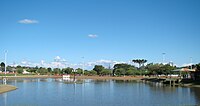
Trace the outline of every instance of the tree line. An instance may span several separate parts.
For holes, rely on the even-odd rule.
[[[140,66],[138,67],[134,66],[134,65],[122,63],[118,64],[115,64],[112,69],[106,68],[104,66],[100,65],[95,65],[93,69],[91,70],[84,70],[84,75],[98,75],[103,76],[107,75],[114,76],[126,76],[145,75],[167,75],[176,73],[171,71],[177,68],[177,67],[169,63],[170,64],[154,63],[150,63],[146,65],[143,65],[148,61],[144,59],[134,59],[136,60],[132,60],[132,62],[136,63]],[[57,75],[68,74],[72,74],[74,73],[82,75],[83,73],[83,69],[79,68],[78,69],[74,69],[70,67],[59,69],[61,68],[51,68],[37,67],[31,67],[19,66],[15,67],[7,66],[7,70],[10,71],[20,74],[22,74],[22,73],[24,69],[32,74],[49,75]],[[198,71],[200,71],[200,63],[192,66],[192,67],[196,69]],[[1,66],[1,67],[2,72],[5,68],[5,65],[2,61]]]

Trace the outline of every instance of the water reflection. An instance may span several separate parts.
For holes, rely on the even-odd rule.
[[[158,84],[154,83],[148,83],[148,84],[136,81],[130,80],[77,80],[76,82],[70,83],[61,79],[54,79],[50,78],[44,79],[39,78],[37,79],[17,79],[8,81],[8,83],[17,86],[19,89],[11,92],[0,94],[0,106],[3,106],[17,104],[32,104],[40,106],[47,106],[51,105],[62,106],[64,105],[75,106],[85,105],[90,106],[100,106],[104,105],[109,106],[122,106],[120,105],[132,106],[133,104],[139,106],[143,106],[150,105],[148,106],[161,105],[192,105],[200,103],[200,93],[199,88],[191,88],[173,87],[165,86]]]
[[[4,102],[4,106],[7,106],[7,93],[2,94],[3,96]]]
[[[91,80],[89,81],[95,84],[101,84],[108,81],[109,80],[102,80],[96,79],[98,80]]]
[[[114,81],[116,83],[136,83],[140,81],[135,80],[111,80]]]
[[[200,88],[190,88],[190,92],[192,96],[193,94],[195,97],[196,103],[200,103]]]

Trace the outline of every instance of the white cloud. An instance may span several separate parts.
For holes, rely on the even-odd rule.
[[[26,19],[22,19],[24,20],[19,20],[18,23],[25,24],[33,24],[40,23],[36,20]]]
[[[60,60],[63,62],[68,62],[64,59]]]
[[[180,66],[180,67],[184,67],[193,65],[193,63],[185,63]]]
[[[45,64],[44,60],[41,60],[41,65],[43,66]]]
[[[25,66],[34,67],[38,66],[39,67],[44,67],[49,68],[47,67],[56,68],[63,68],[70,67],[75,69],[80,68],[84,68],[86,70],[91,70],[93,69],[95,65],[102,65],[106,68],[114,68],[112,67],[116,64],[123,63],[128,63],[129,65],[129,62],[120,61],[106,60],[102,59],[100,60],[87,62],[71,63],[68,62],[64,59],[59,56],[56,56],[53,60],[52,62],[47,62],[44,60],[39,61],[41,62],[37,62],[23,61],[21,62],[17,65]],[[11,65],[14,66],[14,65],[15,64]],[[15,65],[16,67],[16,64]]]
[[[61,60],[60,56],[56,56],[54,59],[54,61],[60,62],[59,61]]]
[[[117,61],[107,60],[102,59],[100,60],[94,61],[85,63],[84,65],[86,66],[83,66],[87,68],[85,69],[94,69],[92,68],[96,65],[102,65],[106,68],[110,68],[108,67],[113,68],[115,64],[123,63],[127,63],[128,65],[128,62],[121,61]]]
[[[95,34],[89,34],[88,37],[92,38],[96,38],[99,37]]]

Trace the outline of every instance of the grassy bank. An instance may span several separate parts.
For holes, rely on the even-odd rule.
[[[17,87],[10,85],[0,85],[0,94],[3,93],[8,92],[14,90],[18,89],[17,88]]]
[[[7,76],[5,77],[9,79],[23,78],[62,78],[62,76],[46,75],[18,75],[16,76]],[[6,76],[1,76],[0,75],[0,79],[1,79]]]

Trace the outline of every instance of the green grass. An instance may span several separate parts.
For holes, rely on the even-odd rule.
[[[18,76],[22,76],[33,75],[37,75],[35,74],[16,74]],[[15,76],[15,74],[10,74],[6,74],[6,76]],[[0,76],[5,76],[5,74],[0,74]]]
[[[6,76],[15,76],[15,74],[6,74]],[[5,76],[5,74],[0,74],[0,76]]]

